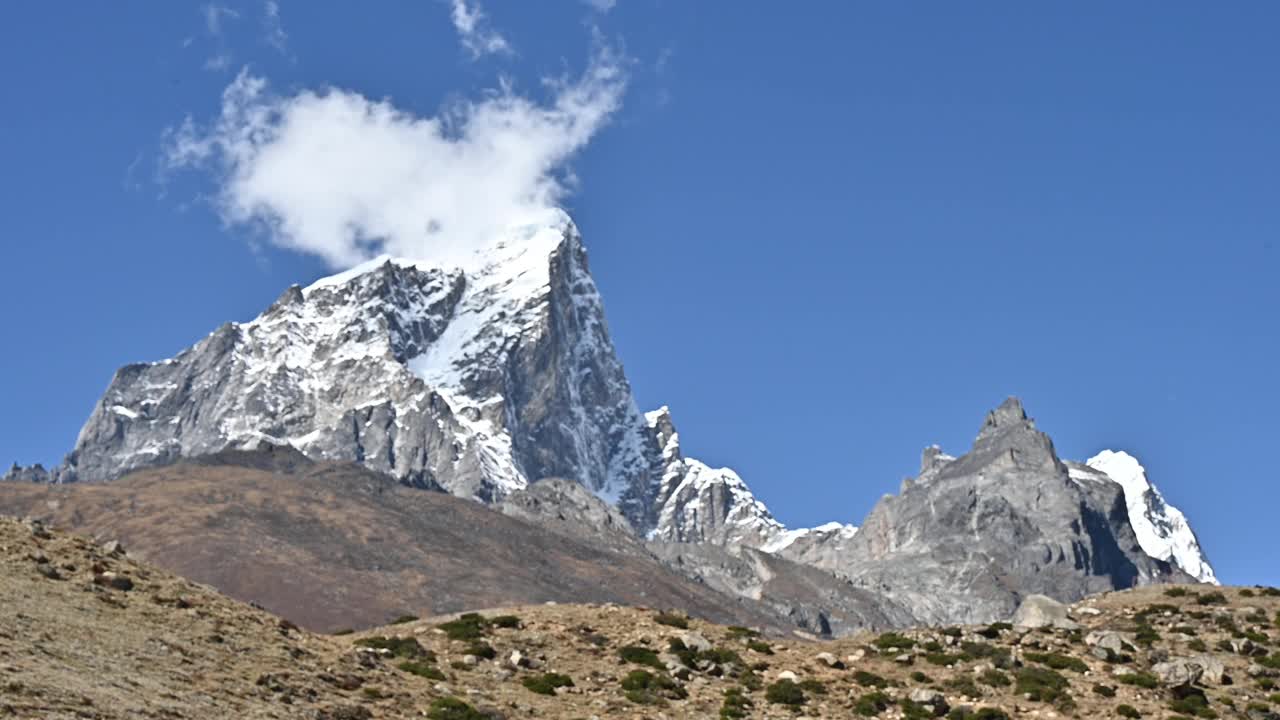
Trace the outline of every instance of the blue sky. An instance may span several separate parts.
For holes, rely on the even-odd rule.
[[[1280,584],[1280,567],[1259,546],[1280,499],[1275,459],[1280,398],[1280,101],[1275,4],[1131,3],[692,3],[622,0],[605,13],[584,2],[488,2],[466,48],[445,2],[338,5],[280,1],[273,16],[265,3],[44,3],[10,7],[0,28],[0,80],[9,97],[0,119],[4,358],[0,459],[53,464],[64,454],[116,366],[170,356],[226,321],[250,319],[290,285],[328,273],[321,258],[280,249],[249,228],[221,221],[208,172],[163,173],[167,131],[217,115],[223,91],[243,68],[283,95],[334,86],[424,117],[510,81],[515,93],[542,102],[555,92],[542,78],[579,76],[602,46],[612,48],[627,79],[620,105],[569,160],[577,188],[564,201],[584,231],[618,348],[642,406],[671,405],[687,450],[710,463],[734,466],[786,524],[860,520],[882,493],[894,492],[930,442],[956,454],[968,448],[986,410],[1018,394],[1066,458],[1083,459],[1106,447],[1137,454],[1168,499],[1186,511],[1224,581]]]

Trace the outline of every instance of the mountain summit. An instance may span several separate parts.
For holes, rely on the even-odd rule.
[[[900,617],[904,607],[922,621],[986,620],[1005,614],[1028,591],[1075,599],[1088,592],[1181,577],[1178,568],[1204,581],[1215,577],[1183,515],[1167,504],[1131,456],[1104,452],[1085,464],[1064,462],[1015,397],[988,414],[969,452],[954,458],[935,447],[925,450],[919,475],[876,506],[861,528],[841,523],[788,531],[732,469],[710,467],[685,454],[669,409],[641,413],[616,353],[579,230],[566,213],[551,211],[512,227],[487,246],[461,257],[430,260],[383,257],[303,287],[293,285],[256,319],[224,325],[172,359],[120,368],[63,464],[53,470],[14,467],[5,479],[62,482],[111,481],[131,471],[233,449],[291,446],[313,460],[352,461],[409,485],[497,505],[541,479],[573,480],[618,510],[639,538],[684,549],[654,549],[659,555],[687,557],[686,573],[750,596],[773,574],[755,552],[831,573],[831,580],[888,598],[882,617]],[[991,590],[980,598],[942,590],[979,585]]]

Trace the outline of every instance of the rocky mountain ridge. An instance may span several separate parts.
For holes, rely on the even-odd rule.
[[[1015,400],[993,412],[970,452],[958,458],[928,448],[918,476],[905,482],[900,497],[883,499],[861,528],[841,522],[788,531],[731,468],[715,469],[685,455],[669,409],[641,414],[611,342],[600,296],[591,278],[581,235],[566,214],[556,211],[514,228],[465,260],[445,263],[382,258],[304,287],[291,287],[261,315],[248,323],[229,323],[170,360],[122,367],[95,408],[65,463],[52,471],[15,467],[5,479],[61,483],[108,481],[134,470],[265,443],[297,449],[316,461],[352,461],[414,487],[436,490],[556,521],[535,506],[556,501],[601,520],[615,520],[561,488],[525,506],[507,500],[550,478],[567,478],[614,507],[634,536],[675,548],[662,554],[692,577],[749,597],[763,594],[772,571],[749,548],[827,572],[831,588],[850,583],[882,600],[848,605],[844,589],[830,590],[831,607],[796,610],[808,626],[831,621],[824,612],[843,606],[851,618],[903,618],[933,622],[1001,618],[1028,592],[1052,592],[1068,600],[1096,591],[1182,578],[1171,563],[1206,581],[1215,577],[1184,517],[1118,454],[1100,454],[1085,465],[1061,461]],[[989,596],[939,603],[936,586],[981,580]],[[926,558],[935,572],[905,578],[903,569]],[[1024,557],[1028,542],[1044,539],[1043,559]],[[964,523],[981,520],[983,531],[969,538]],[[1037,506],[1045,496],[1055,498],[1051,512]]]

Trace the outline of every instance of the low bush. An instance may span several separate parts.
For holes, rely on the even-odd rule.
[[[462,641],[479,639],[485,635],[488,628],[488,623],[483,616],[476,613],[465,613],[455,620],[438,625],[437,627],[445,632],[447,637],[452,640]]]
[[[1012,624],[1004,622],[993,623],[982,630],[977,631],[979,635],[992,639],[1000,637],[1001,633],[1012,629]]]
[[[522,681],[522,685],[527,689],[538,694],[549,695],[554,695],[557,688],[574,686],[572,679],[566,675],[555,673],[543,673],[545,674],[525,676]]]
[[[518,628],[522,625],[519,617],[512,615],[502,615],[493,617],[489,620],[489,624],[493,627],[499,628],[510,629]]]
[[[449,697],[438,698],[432,702],[427,713],[428,720],[488,720],[486,716],[465,702],[457,698]]]
[[[760,633],[753,629],[741,626],[730,626],[726,629],[731,638],[750,638],[759,637]]]
[[[932,678],[926,674],[920,671],[913,671],[910,676],[912,680],[918,683],[932,683]]]
[[[903,650],[912,649],[915,645],[915,641],[900,634],[895,632],[884,633],[877,637],[873,644],[880,650],[898,649]]]
[[[781,679],[767,686],[765,694],[766,699],[769,703],[793,706],[799,706],[805,704],[806,696],[801,686],[789,679]]]
[[[859,685],[867,687],[884,688],[889,685],[888,680],[883,677],[864,670],[859,670],[854,673],[853,679]]]
[[[441,681],[446,680],[445,676],[439,669],[432,665],[421,661],[404,661],[396,666],[400,670],[417,676],[432,680]]]
[[[854,711],[858,714],[864,716],[875,716],[886,710],[893,704],[893,700],[889,696],[882,692],[878,691],[864,694],[857,698],[854,704]]]
[[[1054,670],[1045,668],[1025,667],[1015,672],[1015,690],[1018,694],[1027,696],[1031,701],[1050,703],[1062,710],[1075,706],[1069,692],[1070,685],[1068,679]]]
[[[390,622],[391,625],[404,624],[411,622],[417,621],[420,617],[410,614],[404,614],[397,617]]]
[[[1195,602],[1200,605],[1224,605],[1228,603],[1228,598],[1219,590],[1214,592],[1203,593],[1195,595]]]
[[[682,699],[687,697],[687,691],[674,680],[664,674],[656,674],[643,670],[633,670],[621,682],[621,686],[627,699],[637,704],[656,705],[665,704],[665,699]]]
[[[1124,675],[1117,677],[1118,681],[1124,684],[1135,686],[1146,689],[1153,689],[1159,687],[1159,681],[1157,677],[1149,673],[1143,672],[1135,672],[1135,673]]]
[[[429,658],[434,661],[435,657],[433,653],[422,646],[416,638],[395,636],[391,637],[381,636],[366,637],[355,641],[356,645],[389,652],[393,657],[414,659]]]
[[[771,655],[775,654],[772,648],[768,643],[758,640],[752,639],[747,642],[748,649],[761,654]]]
[[[1116,694],[1116,690],[1114,687],[1101,684],[1093,684],[1092,692],[1097,695],[1107,698],[1113,698]]]
[[[753,704],[740,688],[732,687],[727,689],[719,714],[723,720],[735,720],[741,718],[746,718]]]
[[[1178,598],[1185,597],[1189,594],[1187,589],[1182,587],[1172,587],[1164,590],[1164,595],[1171,598]]]
[[[625,662],[652,667],[661,670],[665,670],[665,665],[659,660],[656,652],[651,649],[640,646],[624,646],[618,650],[619,657]]]
[[[687,617],[675,613],[665,612],[661,612],[654,617],[654,621],[660,624],[681,629],[688,629],[689,625]]]
[[[1121,704],[1116,707],[1115,712],[1122,717],[1127,718],[1136,719],[1142,717],[1141,713],[1131,705],[1125,704]]]
[[[975,683],[972,677],[968,675],[958,675],[943,683],[946,688],[964,696],[974,698],[981,697],[982,693]]]
[[[1187,715],[1211,720],[1218,717],[1218,713],[1209,706],[1208,698],[1202,689],[1191,687],[1182,687],[1174,690],[1174,697],[1169,703],[1169,708],[1175,712]]]
[[[1088,665],[1078,658],[1057,653],[1042,653],[1028,652],[1023,655],[1028,660],[1041,664],[1055,670],[1061,670],[1065,669],[1080,673],[1088,672]]]
[[[1011,685],[1012,681],[1008,675],[996,669],[988,668],[981,673],[978,677],[978,681],[984,684],[995,687],[1005,687]]]
[[[828,691],[826,685],[817,679],[808,678],[798,683],[799,687],[805,692],[815,695],[826,695]]]
[[[487,660],[493,660],[496,656],[496,650],[486,642],[476,640],[470,643],[466,649],[465,654],[470,655]]]

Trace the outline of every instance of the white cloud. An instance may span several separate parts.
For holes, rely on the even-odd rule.
[[[204,127],[190,118],[167,134],[165,162],[168,170],[189,167],[212,169],[219,184],[217,209],[227,224],[259,226],[273,244],[321,256],[330,265],[344,268],[383,253],[423,259],[451,259],[485,243],[512,222],[560,203],[574,188],[566,163],[601,129],[620,106],[626,80],[619,57],[602,45],[581,77],[546,80],[548,97],[540,101],[516,93],[508,83],[475,101],[458,102],[432,118],[400,110],[387,100],[372,100],[354,92],[334,89],[275,96],[265,80],[243,71],[224,91],[220,116]]]
[[[588,5],[597,11],[603,13],[612,10],[616,5],[617,0],[582,0]]]
[[[470,53],[474,59],[489,54],[505,54],[511,52],[511,47],[503,36],[488,26],[486,16],[478,4],[468,5],[467,0],[452,0],[451,18],[463,45]]]

